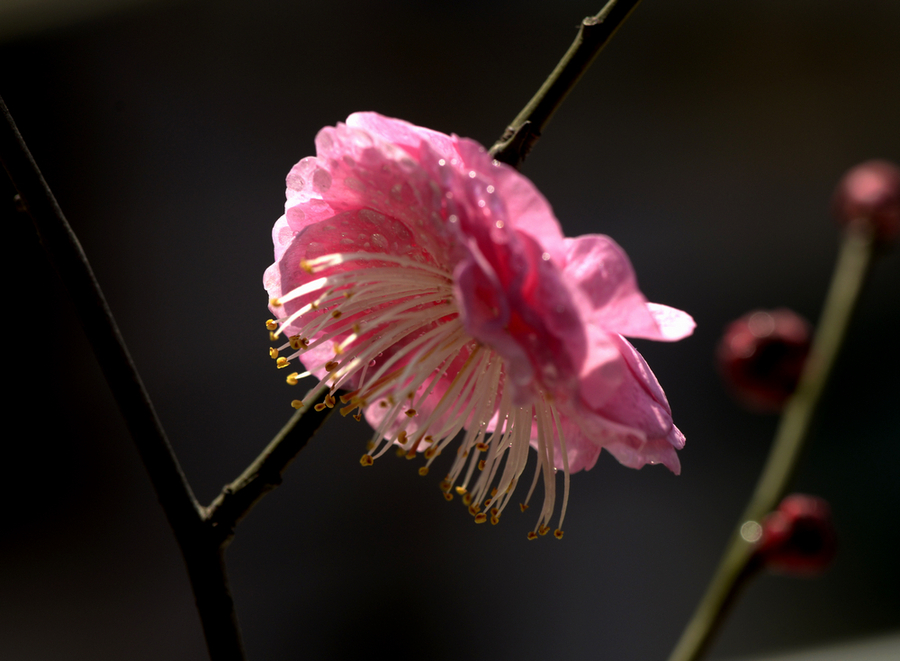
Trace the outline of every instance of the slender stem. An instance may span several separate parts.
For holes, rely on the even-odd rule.
[[[703,598],[668,661],[692,661],[701,657],[724,619],[726,608],[748,576],[747,568],[753,557],[753,546],[740,535],[740,526],[747,521],[759,521],[777,506],[795,472],[812,419],[837,357],[872,261],[874,245],[871,229],[864,223],[857,223],[847,228],[842,240],[841,249],[813,343],[796,391],[788,402],[780,420],[769,456],[752,495]]]
[[[553,115],[602,49],[637,6],[641,0],[609,0],[598,14],[583,19],[573,43],[539,90],[507,128],[499,140],[491,147],[490,152],[495,158],[516,168],[520,167]]]
[[[333,411],[330,407],[318,412],[313,405],[296,412],[262,452],[247,468],[242,474],[226,487],[206,509],[206,518],[222,537],[225,545],[230,541],[237,523],[269,492],[281,484],[283,473]]]
[[[32,218],[44,247],[71,297],[83,328],[121,411],[161,504],[178,542],[187,566],[211,657],[215,661],[237,661],[245,659],[221,555],[223,549],[209,532],[210,528],[203,520],[203,510],[195,498],[169,443],[103,294],[77,238],[65,218],[52,192],[43,178],[4,102],[0,99],[3,121],[0,127],[0,160],[17,190],[23,205]]]

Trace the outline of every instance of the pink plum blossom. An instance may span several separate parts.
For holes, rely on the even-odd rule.
[[[661,463],[677,474],[684,437],[674,425],[665,394],[644,359],[623,336],[671,342],[688,336],[695,326],[689,314],[645,300],[626,254],[611,238],[599,234],[566,239],[547,201],[526,177],[493,159],[479,143],[367,112],[350,115],[345,124],[323,128],[316,137],[317,156],[303,159],[288,173],[285,213],[274,225],[275,261],[263,278],[275,318],[267,323],[274,337],[288,340],[270,352],[282,368],[301,361],[304,373],[291,372],[288,383],[312,375],[319,385],[294,406],[301,409],[326,395],[319,407],[342,405],[341,413],[364,415],[375,431],[361,464],[369,465],[393,444],[411,458],[421,451],[427,463],[418,470],[423,476],[459,433],[465,431],[441,486],[449,501],[455,489],[478,522],[498,522],[523,474],[532,446],[539,460],[522,510],[542,477],[545,501],[530,539],[547,532],[556,507],[556,470],[565,474],[557,537],[561,537],[571,473],[593,467],[603,447],[627,467]]]

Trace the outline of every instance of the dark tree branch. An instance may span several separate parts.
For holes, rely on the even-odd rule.
[[[235,527],[264,496],[281,484],[283,473],[333,411],[330,407],[318,412],[312,405],[302,410],[298,410],[263,451],[245,471],[222,491],[206,510],[206,519],[217,532],[225,546],[233,536]]]
[[[507,128],[499,140],[491,147],[490,152],[497,160],[519,168],[558,108],[602,49],[637,6],[641,0],[610,0],[598,14],[584,19],[570,48],[535,95]]]
[[[84,252],[32,157],[5,104],[0,97],[3,121],[0,127],[0,160],[17,190],[20,204],[31,216],[44,247],[72,299],[80,321],[120,409],[185,559],[211,657],[215,661],[241,661],[245,658],[223,562],[224,547],[204,520],[204,511],[195,498],[170,445]]]

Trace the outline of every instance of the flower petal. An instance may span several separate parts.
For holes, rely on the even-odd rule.
[[[572,239],[566,239],[567,260],[564,272],[567,279],[573,283],[581,305],[587,311],[589,322],[599,326],[608,332],[632,337],[663,341],[675,341],[692,333],[695,324],[689,315],[675,309],[649,303],[640,291],[629,259],[621,247],[608,237],[601,235],[586,235]]]

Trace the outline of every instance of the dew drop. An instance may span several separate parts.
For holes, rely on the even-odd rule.
[[[332,182],[332,177],[328,172],[322,169],[318,169],[313,173],[312,181],[314,189],[319,192],[325,192],[330,189]]]
[[[356,178],[352,177],[346,177],[344,180],[344,184],[349,188],[358,192],[363,192],[366,188],[365,184],[360,180]]]

